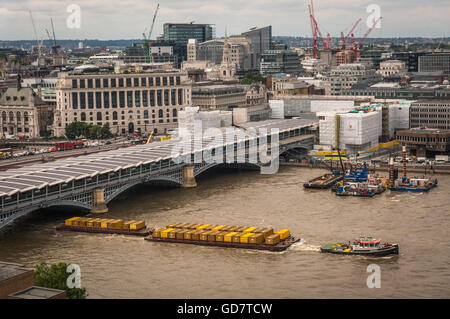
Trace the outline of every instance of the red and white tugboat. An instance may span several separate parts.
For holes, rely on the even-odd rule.
[[[330,253],[350,255],[380,256],[384,256],[392,254],[399,255],[399,248],[398,244],[382,243],[380,238],[368,237],[361,237],[355,240],[353,244],[347,243],[349,244],[340,243],[332,244],[328,244],[321,247],[321,252]]]

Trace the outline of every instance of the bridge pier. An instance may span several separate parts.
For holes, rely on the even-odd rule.
[[[193,165],[189,165],[191,166],[185,166],[183,169],[183,183],[181,187],[186,188],[190,188],[197,187],[197,184],[195,179],[194,170],[195,166]]]
[[[108,208],[106,205],[104,198],[104,191],[103,187],[98,189],[94,189],[93,194],[93,203],[91,211],[91,213],[106,213],[108,212]]]

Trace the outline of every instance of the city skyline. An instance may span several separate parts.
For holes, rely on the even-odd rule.
[[[30,0],[2,0],[0,10],[0,40],[28,40],[36,39],[28,11],[32,11],[39,39],[48,39],[45,29],[51,31],[50,18],[54,19],[56,39],[139,39],[144,31],[149,29],[157,1],[111,1],[106,4],[96,1],[79,0],[75,3],[71,1],[45,0],[39,2]],[[198,0],[186,2],[175,0],[161,2],[154,29],[152,39],[163,33],[163,24],[167,22],[178,23],[209,23],[215,25],[217,37],[222,37],[226,27],[229,34],[239,34],[253,27],[273,26],[273,35],[311,37],[310,24],[308,14],[307,1],[289,0],[253,0],[243,3],[235,0],[202,2]],[[371,14],[366,12],[368,5],[375,4],[380,7],[383,19],[381,29],[374,29],[370,36],[374,38],[403,37],[429,37],[438,38],[448,36],[449,26],[447,18],[450,14],[450,4],[444,0],[420,1],[398,1],[394,3],[384,0],[375,3],[369,0],[350,1],[346,0],[330,0],[326,1],[314,1],[315,12],[322,34],[330,33],[332,37],[339,37],[341,31],[348,31],[358,18],[363,19],[354,32],[356,37],[361,37],[368,29],[366,21]],[[81,7],[81,28],[68,28],[66,21],[70,14],[67,9],[72,3]],[[415,23],[410,23],[413,16]]]

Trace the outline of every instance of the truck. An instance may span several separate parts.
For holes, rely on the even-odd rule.
[[[435,163],[437,164],[441,164],[449,162],[449,155],[436,155],[435,158]]]

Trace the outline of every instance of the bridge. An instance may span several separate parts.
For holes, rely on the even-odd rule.
[[[187,141],[181,136],[166,141],[134,146],[99,153],[68,158],[52,162],[31,165],[0,172],[0,197],[1,201],[0,222],[0,229],[17,219],[36,210],[49,207],[75,207],[95,213],[104,213],[108,211],[107,204],[119,195],[134,186],[140,184],[161,181],[185,187],[197,187],[196,177],[211,168],[220,165],[244,167],[267,167],[267,157],[276,156],[275,160],[278,165],[278,156],[287,151],[294,149],[311,150],[314,142],[313,128],[317,122],[313,120],[301,119],[271,120],[248,123],[238,128],[232,128],[233,136],[232,140],[203,135],[199,142],[192,139]],[[180,149],[179,153],[174,153],[174,148]],[[271,148],[278,141],[277,149]],[[265,152],[260,151],[265,144]],[[214,156],[214,161],[206,160]],[[220,129],[225,134],[226,129]]]

